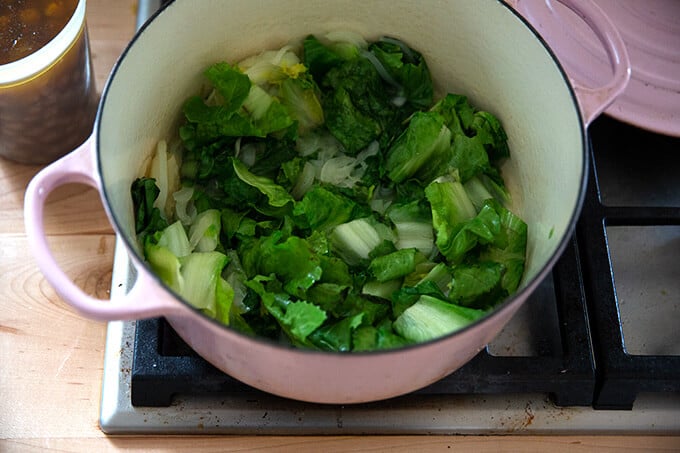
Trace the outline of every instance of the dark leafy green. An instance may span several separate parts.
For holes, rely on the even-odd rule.
[[[395,348],[447,335],[483,317],[519,287],[524,270],[528,226],[504,206],[509,200],[499,165],[510,156],[506,136],[498,117],[473,107],[465,96],[450,93],[434,103],[431,75],[422,54],[392,37],[363,45],[361,40],[334,41],[310,36],[303,41],[299,61],[278,51],[281,62],[264,53],[247,64],[261,75],[253,79],[239,64],[216,63],[205,70],[206,91],[188,98],[183,107],[184,122],[179,129],[182,194],[163,194],[181,206],[182,217],[166,219],[156,205],[160,190],[150,178],[139,178],[131,187],[137,234],[150,266],[170,288],[201,312],[247,335],[256,335],[296,347],[345,352]]]
[[[155,180],[148,178],[139,178],[134,181],[131,188],[131,194],[135,216],[135,231],[140,242],[143,243],[146,236],[160,230],[162,230],[168,226],[167,220],[163,218],[160,210],[154,206],[155,201],[159,194],[159,190],[155,183]]]

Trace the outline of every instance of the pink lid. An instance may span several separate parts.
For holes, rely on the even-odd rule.
[[[604,112],[610,116],[633,125],[667,135],[680,136],[680,0],[592,0],[601,8],[618,30],[626,46],[631,65],[631,79],[625,90]],[[604,49],[591,29],[576,15],[558,2],[547,0],[543,1],[520,2],[522,13],[534,26],[556,52],[571,78],[584,84],[596,86],[611,78],[611,69]]]

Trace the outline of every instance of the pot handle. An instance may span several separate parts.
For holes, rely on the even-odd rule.
[[[630,79],[631,73],[631,66],[627,50],[624,42],[615,26],[599,6],[590,0],[556,0],[581,18],[593,31],[605,49],[612,71],[612,77],[610,81],[602,86],[594,88],[583,85],[572,78],[571,82],[574,88],[586,127],[608,107],[612,104],[616,97],[624,91]],[[545,7],[554,13],[554,8],[551,0],[506,0],[510,6],[530,22],[532,14],[538,6]],[[541,24],[531,24],[537,27]],[[558,53],[560,49],[555,49]]]
[[[137,278],[129,292],[120,298],[108,300],[92,297],[79,288],[63,271],[57,263],[48,245],[43,223],[44,205],[49,194],[58,187],[70,183],[78,183],[88,185],[99,189],[99,182],[91,148],[92,136],[75,150],[41,170],[31,181],[26,190],[24,205],[25,227],[31,249],[41,271],[59,296],[85,316],[101,321],[128,320],[165,315],[178,311],[178,305],[158,297],[158,293],[153,294],[153,290],[158,284],[146,273],[137,271]]]

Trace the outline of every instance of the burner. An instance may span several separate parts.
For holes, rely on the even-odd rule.
[[[497,340],[455,373],[413,394],[420,395],[493,394],[538,392],[549,394],[557,406],[592,406],[599,409],[630,409],[639,392],[680,392],[680,359],[679,355],[629,354],[624,345],[612,259],[611,228],[624,226],[679,225],[680,202],[671,199],[670,206],[661,206],[664,202],[651,198],[653,205],[644,199],[644,191],[634,191],[628,195],[608,189],[613,178],[620,177],[621,170],[612,173],[611,162],[627,163],[634,173],[633,178],[641,178],[653,187],[652,193],[662,192],[663,177],[679,174],[678,158],[673,152],[680,148],[678,140],[657,136],[603,117],[591,127],[594,154],[585,206],[577,227],[577,232],[553,271]],[[212,367],[188,347],[162,318],[137,322],[131,381],[132,404],[138,406],[169,406],[174,395],[188,393],[221,395],[258,392]],[[638,196],[637,204],[626,204],[625,196]],[[671,228],[670,238],[680,239],[680,229]],[[644,157],[647,165],[625,160]],[[671,194],[680,194],[680,188],[664,189]],[[642,148],[648,142],[653,149]]]
[[[504,332],[509,337],[517,336],[526,342],[529,336],[530,346],[519,344],[514,340],[493,343],[458,371],[436,383],[413,393],[419,395],[514,393],[528,393],[539,392],[549,394],[557,405],[576,405],[587,406],[592,403],[595,381],[593,357],[581,282],[573,277],[579,275],[576,246],[573,241],[551,274],[526,303],[523,309]],[[136,406],[167,406],[171,404],[173,395],[189,392],[199,394],[213,393],[217,396],[232,393],[252,393],[257,391],[215,369],[192,351],[163,319],[140,320],[136,324],[131,385],[132,404]],[[513,348],[530,349],[537,355],[527,356],[507,356]],[[539,326],[537,319],[545,320]]]
[[[667,261],[674,264],[674,268],[666,268],[664,273],[670,282],[675,281],[674,292],[675,301],[667,301],[678,310],[677,278],[680,272],[677,256],[680,240],[680,139],[665,137],[622,124],[603,116],[589,128],[594,152],[592,170],[586,200],[577,228],[577,236],[581,246],[589,312],[591,313],[596,357],[598,383],[593,407],[607,409],[631,409],[639,392],[680,392],[680,355],[633,355],[626,351],[620,317],[620,303],[615,282],[617,268],[612,258],[619,250],[613,248],[609,240],[613,229],[628,226],[673,226],[666,230],[667,247],[658,251],[672,257]],[[659,334],[653,328],[644,333],[649,336]],[[649,266],[649,263],[632,263],[633,266]],[[618,178],[615,186],[619,191],[608,190]],[[679,344],[677,335],[673,344]],[[629,243],[621,247],[632,247]]]
[[[268,433],[272,434],[427,433],[471,434],[508,432],[508,426],[536,433],[679,432],[680,382],[680,335],[675,325],[680,308],[677,253],[680,240],[680,173],[679,139],[653,135],[605,117],[592,124],[593,164],[584,209],[569,245],[551,273],[500,334],[486,349],[454,374],[417,392],[379,403],[345,406],[302,403],[272,396],[252,388],[215,369],[190,349],[162,318],[109,325],[102,397],[101,427],[108,433]],[[129,287],[135,276],[123,247],[118,247],[115,256],[112,297]],[[407,420],[427,420],[421,424]]]

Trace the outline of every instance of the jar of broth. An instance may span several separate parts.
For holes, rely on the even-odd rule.
[[[32,164],[43,164],[51,162],[71,151],[84,141],[92,131],[98,99],[94,81],[85,18],[86,0],[1,0],[0,5],[0,156],[18,162]]]

